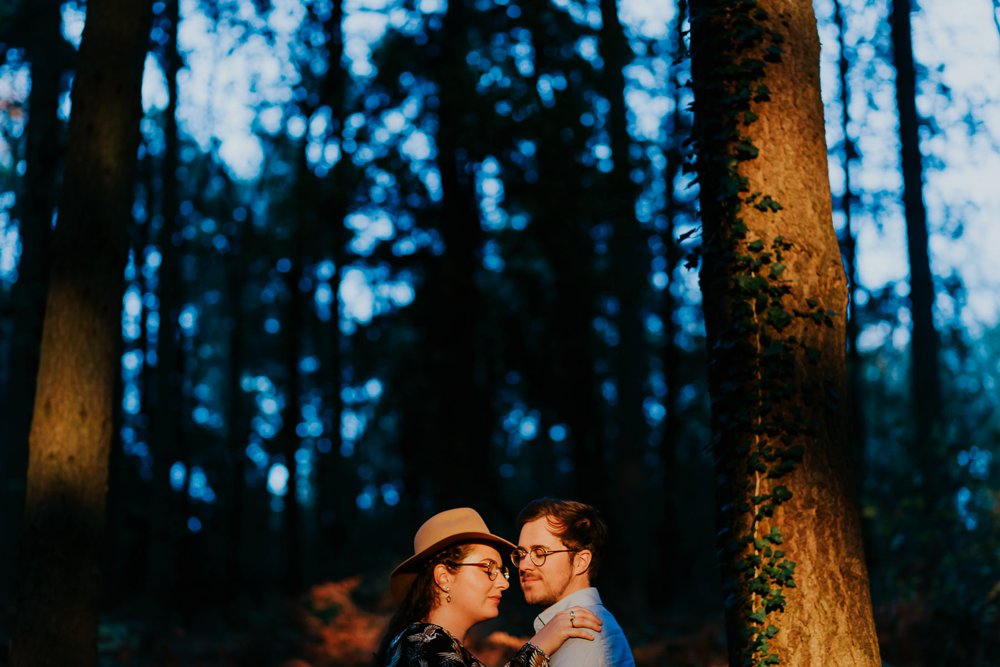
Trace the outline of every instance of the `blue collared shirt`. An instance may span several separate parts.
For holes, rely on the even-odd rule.
[[[584,607],[596,614],[603,623],[602,631],[596,634],[593,641],[577,638],[568,639],[550,658],[550,667],[634,667],[634,661],[629,644],[621,628],[614,617],[603,604],[596,588],[590,587],[575,592],[553,604],[538,615],[533,623],[536,633],[543,627],[559,612],[574,606]]]

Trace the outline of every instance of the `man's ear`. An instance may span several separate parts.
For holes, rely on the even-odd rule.
[[[584,549],[577,552],[573,561],[574,575],[581,575],[587,573],[590,567],[592,556],[592,552],[588,549]]]

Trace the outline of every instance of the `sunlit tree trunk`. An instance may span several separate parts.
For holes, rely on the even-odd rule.
[[[809,666],[880,666],[848,444],[845,363],[846,281],[832,223],[822,105],[819,87],[819,42],[812,4],[806,0],[765,0],[735,5],[721,0],[692,1],[692,57],[698,163],[704,237],[701,283],[710,355],[710,385],[718,493],[719,539],[731,664]]]
[[[903,175],[903,195],[910,269],[910,308],[912,317],[910,389],[914,439],[913,450],[926,511],[931,511],[936,504],[947,501],[942,472],[944,462],[934,432],[940,413],[941,396],[939,362],[939,340],[933,317],[935,293],[929,255],[929,234],[923,190],[923,171],[919,132],[919,118],[916,106],[916,68],[913,54],[910,17],[911,5],[910,0],[893,0],[890,20],[896,76],[896,95],[899,117],[900,161]]]
[[[28,457],[28,445],[49,270],[51,223],[56,201],[60,163],[63,150],[63,129],[58,117],[61,72],[67,67],[67,52],[71,49],[62,39],[59,0],[42,0],[33,4],[25,4],[29,29],[26,46],[31,62],[32,83],[29,98],[23,189],[18,198],[20,252],[18,279],[12,290],[13,314],[13,335],[9,342],[7,363],[8,375],[6,385],[0,388],[0,525],[20,530]],[[13,538],[0,543],[0,606],[8,598],[17,543]]]
[[[64,184],[53,242],[52,268],[43,332],[34,415],[31,429],[24,537],[22,546],[17,614],[11,650],[12,666],[97,665],[97,609],[99,593],[99,565],[105,525],[105,502],[120,324],[123,277],[140,115],[140,84],[149,31],[150,9],[148,3],[117,0],[90,0],[81,46],[80,65],[75,79]]]

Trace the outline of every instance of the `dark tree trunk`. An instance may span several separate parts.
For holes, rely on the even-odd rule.
[[[847,369],[855,459],[858,465],[857,479],[862,479],[864,450],[866,440],[862,386],[862,362],[858,347],[860,328],[856,299],[858,291],[862,289],[857,272],[857,246],[852,216],[855,197],[852,187],[851,169],[858,156],[857,146],[850,134],[849,126],[850,92],[848,85],[850,62],[847,51],[846,32],[846,20],[839,0],[834,3],[834,20],[838,33],[839,56],[838,60],[839,92],[841,111],[841,129],[843,136],[843,156],[844,192],[840,205],[845,219],[841,247],[848,279],[849,297],[847,328]]]
[[[139,133],[141,78],[149,31],[150,9],[148,3],[117,0],[91,0],[81,46],[79,70],[75,78],[64,184],[53,242],[52,266],[43,332],[34,417],[32,421],[24,536],[21,553],[18,604],[11,653],[11,665],[35,667],[97,664],[97,614],[101,547],[104,539],[106,490],[119,340],[123,273],[127,250],[133,179]]]
[[[678,448],[680,444],[681,424],[679,394],[684,379],[680,371],[681,355],[677,340],[678,331],[677,316],[679,297],[675,283],[680,265],[680,249],[676,234],[675,220],[680,213],[681,204],[677,200],[676,186],[682,165],[682,129],[681,112],[683,105],[678,69],[674,66],[667,93],[673,97],[674,105],[667,122],[666,135],[673,144],[666,151],[667,164],[664,174],[664,227],[661,236],[665,249],[667,284],[664,293],[661,313],[664,329],[661,357],[666,392],[665,401],[665,416],[659,443],[660,461],[662,468],[663,517],[658,539],[659,548],[665,566],[660,576],[653,578],[656,597],[663,603],[669,604],[678,587],[679,535],[679,510],[676,491],[677,483]],[[672,49],[676,63],[684,50],[684,25],[686,17],[686,3],[682,1],[672,33],[674,42]]]
[[[604,69],[600,81],[601,91],[611,105],[607,123],[611,146],[613,166],[609,176],[606,215],[612,226],[611,257],[611,291],[618,303],[616,322],[619,336],[618,346],[612,351],[617,392],[616,414],[617,436],[615,440],[616,476],[615,511],[619,524],[617,531],[625,563],[623,580],[631,613],[641,616],[646,603],[644,585],[648,578],[649,560],[643,552],[645,456],[648,449],[648,435],[643,406],[647,361],[643,319],[643,300],[647,292],[647,276],[649,265],[643,231],[635,214],[637,188],[631,179],[632,163],[630,156],[631,140],[628,130],[624,69],[631,62],[631,51],[619,19],[616,0],[601,0],[602,25],[600,35]]]
[[[487,361],[483,357],[484,302],[476,281],[483,241],[480,219],[471,166],[475,158],[470,152],[472,136],[469,102],[476,96],[465,65],[465,53],[468,43],[467,7],[464,0],[449,3],[438,45],[440,55],[435,72],[440,88],[439,124],[437,136],[442,193],[439,228],[445,248],[444,254],[436,260],[427,284],[429,348],[434,356],[432,401],[437,413],[431,418],[425,446],[451,462],[455,470],[476,471],[476,474],[457,475],[446,483],[436,484],[433,491],[442,507],[460,504],[483,506],[497,497],[498,481],[495,467],[491,461],[492,410],[486,381]]]
[[[940,503],[949,502],[941,482],[945,477],[941,473],[945,464],[935,432],[940,413],[941,398],[939,360],[939,340],[933,317],[935,293],[929,255],[929,234],[923,192],[923,171],[919,132],[919,119],[916,107],[916,68],[913,55],[910,18],[911,4],[909,0],[893,0],[890,19],[896,75],[896,95],[899,117],[900,158],[903,177],[903,199],[906,221],[907,241],[910,269],[910,305],[912,321],[910,385],[911,411],[914,429],[914,452],[926,511],[930,512]]]
[[[27,48],[31,62],[32,85],[29,96],[24,183],[18,202],[21,254],[18,266],[18,279],[13,288],[13,333],[7,349],[8,378],[0,392],[0,524],[20,531],[28,461],[28,440],[35,394],[39,352],[50,266],[51,223],[58,190],[58,177],[63,149],[63,131],[58,116],[61,74],[68,64],[65,53],[69,47],[62,39],[59,0],[40,0],[26,9],[30,15]],[[12,582],[8,577],[13,570],[17,541],[9,538],[0,547],[0,606],[9,597]]]
[[[731,666],[779,663],[788,666],[881,665],[872,614],[848,441],[845,364],[846,281],[832,223],[822,105],[819,87],[819,42],[812,4],[806,0],[770,0],[736,6],[723,0],[698,0],[691,3],[693,78],[704,244],[701,284],[710,358],[713,439],[718,487],[719,538]]]
[[[347,242],[345,221],[353,187],[350,178],[351,161],[343,158],[335,166],[329,178],[321,185],[327,193],[325,204],[315,213],[326,231],[324,244],[334,264],[334,272],[330,279],[332,298],[329,320],[319,323],[322,384],[326,398],[325,427],[330,446],[329,451],[318,455],[317,470],[317,523],[321,560],[331,566],[324,576],[339,576],[362,563],[348,563],[351,551],[345,548],[350,519],[354,506],[350,471],[341,456],[344,371],[343,337],[341,332],[340,287],[347,254],[344,247]],[[329,68],[321,84],[321,101],[330,107],[335,133],[342,139],[347,111],[347,86],[349,75],[344,66],[343,0],[333,0],[329,17],[323,26],[327,44]]]
[[[300,215],[293,231],[290,256],[291,267],[286,276],[287,306],[282,325],[285,336],[284,348],[285,356],[284,363],[286,375],[285,392],[285,408],[282,415],[282,427],[278,440],[288,472],[288,479],[282,514],[284,562],[283,589],[288,596],[297,596],[301,591],[303,583],[302,560],[302,531],[301,508],[298,498],[298,467],[297,454],[301,441],[296,431],[301,419],[302,376],[299,367],[302,356],[302,342],[304,297],[301,285],[303,277],[304,251],[304,221]]]
[[[175,569],[180,537],[171,510],[173,493],[170,477],[170,467],[181,458],[181,407],[184,371],[179,320],[181,297],[180,247],[182,241],[179,185],[177,175],[179,164],[179,130],[177,120],[178,96],[178,76],[182,63],[177,44],[177,33],[179,22],[179,0],[168,0],[164,6],[162,18],[168,36],[163,53],[163,67],[167,84],[168,104],[164,112],[164,151],[161,177],[161,221],[158,236],[158,247],[161,259],[158,270],[159,324],[155,354],[155,367],[146,366],[151,378],[151,394],[149,398],[149,443],[152,461],[149,519],[150,526],[149,573],[147,581],[158,611],[174,589]]]

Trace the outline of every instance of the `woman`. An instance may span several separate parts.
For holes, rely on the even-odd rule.
[[[414,539],[414,555],[396,567],[391,576],[391,591],[399,606],[389,625],[376,658],[375,667],[406,667],[412,665],[463,667],[483,667],[482,663],[465,648],[464,644],[469,628],[482,621],[496,617],[503,591],[509,587],[507,569],[503,564],[500,550],[509,553],[516,549],[515,545],[491,533],[478,513],[470,508],[459,508],[439,513],[426,521],[417,532]],[[523,646],[509,663],[507,667],[547,667],[548,657],[570,637],[593,640],[592,630],[600,632],[601,622],[595,614],[581,607],[575,607],[558,614]]]

